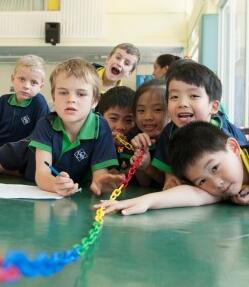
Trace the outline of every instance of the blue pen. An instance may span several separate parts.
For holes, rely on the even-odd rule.
[[[53,175],[58,176],[60,173],[51,165],[46,161],[43,162],[48,166],[51,171]],[[81,192],[82,190],[82,188],[80,188],[75,192]]]
[[[51,165],[46,161],[43,162],[48,166],[51,171],[53,175],[58,176],[59,174],[59,172]]]

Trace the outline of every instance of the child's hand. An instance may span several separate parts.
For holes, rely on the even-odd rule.
[[[115,175],[110,173],[106,170],[96,170],[98,171],[94,171],[93,176],[92,182],[90,186],[91,191],[95,194],[97,195],[101,195],[101,193],[106,192],[111,192],[115,189],[119,187],[122,183],[124,179],[124,175],[120,174]]]
[[[144,152],[142,160],[139,165],[137,169],[144,170],[149,166],[151,162],[151,158],[150,153],[148,149],[144,150]],[[131,157],[130,162],[131,166],[135,161],[137,156],[140,155],[141,151],[140,149],[136,149],[133,156]]]
[[[247,186],[241,190],[238,194],[232,197],[232,201],[237,204],[242,205],[248,205],[249,203],[249,186]]]
[[[169,189],[175,187],[182,184],[181,183],[181,182],[175,175],[167,173],[166,176],[166,177],[163,190]]]
[[[141,200],[141,198],[135,198],[126,200],[121,201],[107,200],[101,200],[101,203],[99,204],[94,205],[94,208],[97,209],[101,207],[104,207],[104,213],[106,214],[110,213],[114,211],[119,211],[121,210],[122,215],[127,215],[138,214],[143,213],[147,211],[149,207],[149,203],[145,200]]]
[[[155,143],[155,140],[151,139],[150,138],[148,134],[144,133],[140,133],[136,135],[131,141],[131,142],[135,149],[139,149],[143,148],[145,150],[149,148],[149,146],[150,146]]]
[[[63,196],[69,196],[77,192],[78,188],[78,184],[73,182],[68,173],[64,172],[61,172],[59,175],[54,178],[54,182],[53,191]]]

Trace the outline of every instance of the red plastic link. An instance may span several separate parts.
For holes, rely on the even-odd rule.
[[[14,266],[9,267],[7,268],[3,268],[1,265],[0,270],[0,283],[12,282],[17,280],[20,279],[21,275],[20,271]]]

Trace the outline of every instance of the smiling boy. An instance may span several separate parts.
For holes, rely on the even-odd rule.
[[[219,106],[222,93],[222,87],[219,78],[207,67],[191,60],[179,60],[171,65],[168,71],[166,86],[166,97],[169,117],[171,121],[165,128],[160,138],[152,163],[152,165],[165,173],[165,179],[164,188],[167,189],[182,183],[173,174],[169,162],[169,157],[168,148],[169,140],[177,129],[193,121],[202,121],[209,122],[218,127],[228,135],[235,138],[239,143],[241,145],[245,145],[248,143],[244,134],[234,125],[227,120],[225,115],[219,111]],[[181,144],[188,144],[187,142]]]

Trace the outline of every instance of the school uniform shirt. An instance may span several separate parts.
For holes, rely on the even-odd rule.
[[[0,146],[8,142],[12,142],[17,141],[30,135],[34,129],[37,122],[41,117],[46,116],[49,112],[49,108],[45,99],[42,94],[38,94],[32,98],[25,100],[20,103],[17,102],[15,94],[7,94],[0,97]]]
[[[52,154],[52,165],[60,172],[65,170],[75,182],[81,182],[84,177],[91,171],[94,171],[118,165],[114,143],[112,137],[111,131],[108,124],[104,118],[92,112],[90,112],[84,124],[79,132],[75,141],[71,143],[60,119],[56,113],[52,113],[39,121],[31,137],[31,141],[29,145],[31,147],[46,151]]]
[[[152,165],[158,169],[166,173],[172,173],[172,170],[169,161],[168,148],[170,139],[174,133],[178,128],[172,121],[166,125],[159,139],[153,160],[152,161]],[[219,128],[229,136],[235,138],[238,142],[240,146],[244,146],[248,145],[248,141],[243,133],[234,125],[228,121],[226,117],[220,110],[217,114],[213,115],[210,122]]]
[[[104,89],[103,82],[103,76],[106,70],[106,68],[104,67],[99,67],[101,68],[97,68],[97,70],[96,70],[98,75],[101,80],[100,94],[103,94],[107,91]],[[116,86],[122,86],[122,82],[120,79],[116,84]]]
[[[245,147],[242,147],[240,155],[241,155],[241,158],[245,167],[246,167],[247,172],[249,173],[249,146]]]

